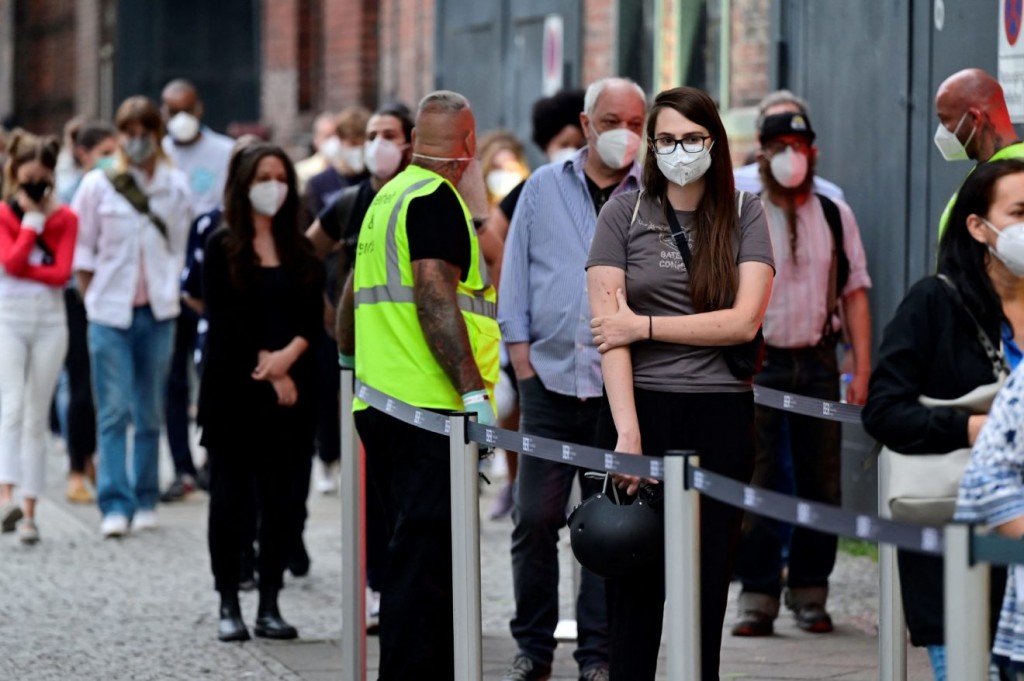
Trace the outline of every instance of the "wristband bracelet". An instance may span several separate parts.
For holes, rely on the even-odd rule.
[[[472,391],[463,395],[462,398],[464,406],[478,403],[489,402],[489,396],[486,390],[479,390],[477,391]]]
[[[653,340],[653,320],[652,316],[649,315],[649,334],[648,338],[649,340]]]

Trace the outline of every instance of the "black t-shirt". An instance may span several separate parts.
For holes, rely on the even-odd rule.
[[[461,268],[460,280],[465,281],[470,268],[471,249],[465,214],[456,194],[448,184],[442,184],[434,193],[410,200],[406,221],[410,261],[425,259],[440,259]]]
[[[358,236],[362,221],[375,195],[370,178],[366,178],[356,186],[357,195],[348,216],[347,224],[342,224],[343,215],[340,209],[341,202],[340,198],[348,189],[343,189],[342,194],[334,198],[318,215],[322,230],[336,242],[345,240],[347,245],[351,241],[353,248]]]
[[[507,220],[511,221],[512,218],[525,184],[526,180],[524,180],[510,191],[499,203],[499,210],[503,213]]]
[[[600,187],[588,176],[584,173],[587,185],[596,213],[600,214],[602,208],[607,202],[618,185],[616,182],[606,187]]]

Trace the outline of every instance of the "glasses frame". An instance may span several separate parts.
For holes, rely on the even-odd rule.
[[[698,153],[704,150],[707,145],[707,141],[713,138],[711,135],[703,135],[694,133],[686,135],[687,138],[692,137],[696,137],[700,139],[700,146],[696,148],[691,147],[689,149],[683,139],[679,139],[664,135],[653,138],[650,138],[650,145],[653,152],[658,155],[670,155],[681,145],[685,153]],[[657,145],[659,140],[671,140],[675,143],[669,148],[661,148]]]

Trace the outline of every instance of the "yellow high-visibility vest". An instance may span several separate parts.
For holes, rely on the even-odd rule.
[[[413,294],[413,273],[409,253],[406,219],[410,201],[433,193],[448,181],[436,173],[415,165],[410,165],[384,186],[373,200],[361,227],[354,270],[355,326],[356,341],[355,372],[358,380],[401,401],[423,408],[450,410],[462,410],[462,397],[433,355],[420,326]],[[496,290],[487,280],[471,215],[457,192],[471,246],[469,273],[457,289],[458,303],[466,326],[473,355],[493,404],[495,384],[498,378],[500,332],[496,319]],[[352,411],[364,410],[368,405],[356,398]]]

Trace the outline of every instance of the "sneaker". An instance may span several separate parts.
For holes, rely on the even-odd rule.
[[[197,469],[196,482],[198,488],[209,493],[210,488],[210,484],[209,461],[206,461],[202,466]]]
[[[169,503],[184,500],[197,489],[196,481],[188,474],[177,476],[168,487],[160,496],[160,501],[164,503]]]
[[[158,524],[156,512],[150,509],[136,511],[131,522],[131,527],[132,531],[137,532],[152,530],[157,528]]]
[[[794,610],[797,625],[803,630],[812,633],[828,633],[832,632],[834,628],[831,618],[825,609],[823,605],[814,603],[807,603]]]
[[[338,493],[338,462],[325,463],[318,458],[316,461],[315,472],[315,488],[320,494],[327,495]]]
[[[550,665],[544,665],[533,660],[525,655],[520,653],[513,658],[511,665],[502,678],[502,681],[545,681],[550,677],[551,671]]]
[[[23,512],[19,505],[13,502],[10,502],[0,507],[0,532],[5,533],[10,533],[15,531],[18,522],[23,516]]]
[[[18,529],[19,538],[22,544],[31,545],[38,543],[40,539],[38,529],[34,522],[30,520],[23,521]]]
[[[745,610],[741,614],[739,619],[733,627],[731,631],[733,636],[744,637],[765,637],[773,635],[773,619],[770,615],[754,610]]]
[[[378,632],[379,628],[380,601],[381,597],[380,591],[375,591],[367,587],[366,590],[366,629],[368,634],[373,634]]]
[[[104,516],[101,525],[101,532],[104,538],[119,538],[125,536],[128,532],[129,524],[127,516],[115,513]]]
[[[608,668],[604,667],[595,667],[582,672],[579,677],[579,681],[610,681],[610,673]]]
[[[496,520],[503,518],[511,512],[513,505],[513,482],[507,482],[498,492],[493,501],[488,514],[489,519]]]

